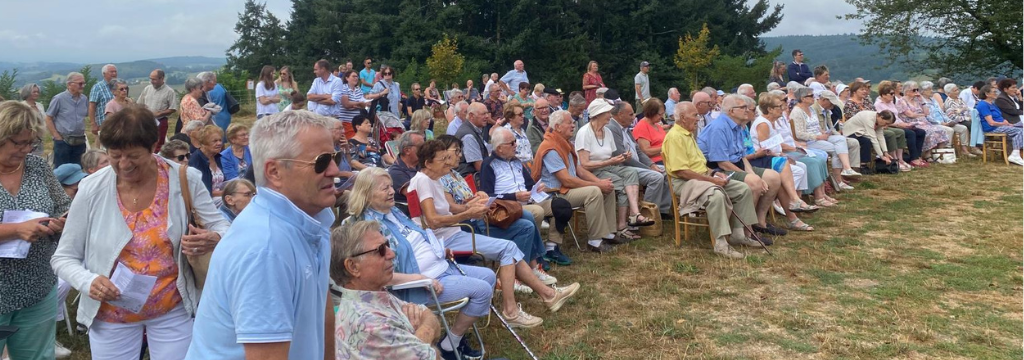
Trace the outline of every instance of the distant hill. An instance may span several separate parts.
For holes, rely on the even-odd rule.
[[[766,49],[771,50],[779,46],[783,49],[782,54],[776,60],[788,63],[792,62],[791,53],[793,49],[800,49],[805,55],[805,61],[812,68],[824,64],[830,69],[830,78],[849,83],[853,78],[860,77],[871,80],[875,83],[881,80],[890,79],[907,79],[917,74],[908,74],[906,69],[899,64],[895,64],[881,68],[886,63],[878,47],[874,45],[866,46],[860,44],[854,34],[822,35],[818,36],[808,35],[772,37],[761,37]]]
[[[148,82],[148,77],[151,71],[158,68],[163,69],[167,74],[167,82],[172,85],[182,83],[189,76],[202,71],[218,70],[226,63],[227,59],[197,56],[180,56],[124,62],[114,62],[118,69],[118,77],[126,80],[131,84]],[[80,70],[85,64],[75,63],[53,63],[49,62],[19,63],[0,62],[0,72],[18,69],[18,75],[15,86],[19,86],[31,82],[39,83],[46,80],[59,81],[65,77],[67,73]],[[91,64],[93,71],[93,75],[99,77],[101,67],[106,64]]]
[[[165,66],[172,67],[184,67],[182,68],[201,66],[207,67],[214,66],[218,68],[226,64],[226,58],[217,58],[198,56],[179,56],[177,57],[170,57],[151,59],[147,59],[144,61],[150,61],[164,64]]]

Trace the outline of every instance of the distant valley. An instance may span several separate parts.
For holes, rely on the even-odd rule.
[[[163,69],[167,75],[166,81],[170,85],[181,85],[190,76],[202,71],[219,70],[227,61],[223,58],[218,58],[195,56],[180,56],[124,62],[114,62],[118,69],[118,77],[126,80],[130,85],[148,83],[148,77],[151,71],[158,68]],[[0,62],[0,72],[6,71],[13,72],[16,68],[18,72],[15,86],[19,87],[27,83],[41,83],[47,80],[59,82],[70,72],[80,70],[85,64],[49,62],[21,63]],[[106,64],[87,64],[92,66],[92,75],[99,77],[101,67]]]

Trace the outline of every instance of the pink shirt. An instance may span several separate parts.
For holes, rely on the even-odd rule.
[[[633,136],[639,143],[639,140],[643,139],[648,141],[651,147],[661,147],[666,134],[665,130],[660,126],[651,125],[650,121],[643,119],[636,124],[633,130]],[[650,156],[651,161],[656,162],[662,162],[662,157],[660,153],[655,156]]]

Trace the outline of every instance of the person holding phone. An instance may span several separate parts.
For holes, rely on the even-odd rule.
[[[0,223],[0,246],[23,240],[31,245],[23,258],[0,257],[0,309],[0,326],[15,326],[21,329],[0,342],[0,348],[6,346],[12,359],[50,359],[54,358],[57,309],[58,303],[57,278],[50,267],[49,260],[57,246],[57,241],[64,227],[64,220],[54,217],[68,210],[71,201],[44,159],[30,154],[34,142],[43,132],[43,121],[31,106],[15,101],[0,102],[0,165],[0,184],[6,191],[0,191],[0,208],[5,215],[16,210],[27,210],[48,214],[48,216],[19,222]]]
[[[77,322],[89,328],[91,356],[97,359],[138,359],[144,332],[150,345],[150,356],[155,359],[180,359],[188,349],[192,334],[192,324],[200,294],[187,256],[210,254],[230,225],[215,206],[198,170],[188,168],[153,153],[157,140],[157,128],[152,112],[142,107],[130,107],[109,116],[103,124],[99,140],[108,153],[111,165],[89,176],[81,185],[67,221],[68,225],[50,262],[54,272],[83,294],[77,312]],[[136,274],[156,277],[156,281],[141,309],[136,312],[110,303],[120,298],[122,290],[109,280],[118,265]],[[189,191],[193,204],[192,213],[186,210],[182,191]],[[203,225],[204,229],[193,225],[192,220]],[[51,225],[60,221],[51,218]]]

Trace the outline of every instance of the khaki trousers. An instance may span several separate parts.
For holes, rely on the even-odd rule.
[[[725,194],[716,189],[709,197],[705,209],[711,233],[716,238],[733,235],[737,238],[741,239],[745,236],[742,232],[743,224],[750,225],[758,224],[751,190],[743,181],[731,180],[724,186]],[[674,196],[678,196],[681,189],[686,180],[672,178],[673,184]],[[725,205],[728,200],[732,203],[732,209],[740,219],[734,218]],[[733,229],[737,229],[741,233],[733,234]]]
[[[569,190],[566,194],[558,195],[568,201],[573,207],[582,206],[585,210],[588,229],[588,240],[597,240],[601,239],[605,236],[616,232],[616,196],[614,192],[607,194],[603,194],[599,188],[595,186],[588,186]]]

